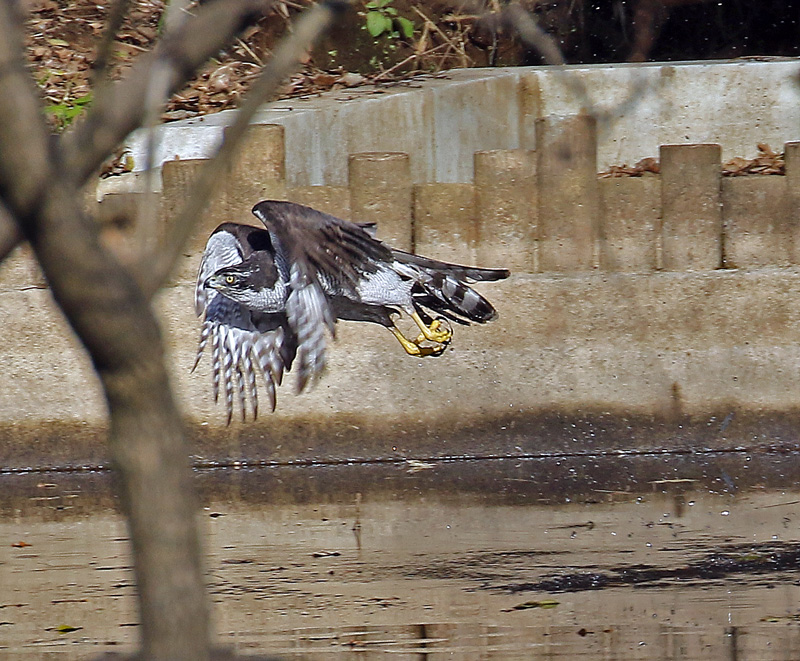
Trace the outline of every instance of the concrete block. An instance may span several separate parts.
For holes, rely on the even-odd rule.
[[[347,167],[346,154],[373,152],[396,152],[408,154],[411,180],[415,183],[436,181],[432,154],[430,102],[425,95],[406,90],[398,93],[367,96],[354,103],[342,104],[335,115],[331,115],[331,119],[343,132],[346,150],[344,154],[330,154],[331,167],[343,169]]]
[[[285,175],[287,186],[292,187],[331,185],[346,185],[347,166],[343,154],[347,154],[345,142],[341,138],[344,127],[332,125],[330,121],[322,122],[327,115],[335,115],[335,107],[326,109],[308,100],[298,109],[297,99],[288,99],[281,101],[276,101],[263,107],[255,116],[253,124],[281,125],[284,129],[285,157]],[[335,164],[329,161],[333,154],[340,155],[339,162]],[[333,177],[334,172],[340,174],[338,178]]]
[[[722,221],[720,187],[720,146],[716,144],[700,144],[696,145],[664,145],[660,146],[663,255],[663,267],[667,270],[710,270],[722,267]]]
[[[787,223],[792,237],[791,246],[791,263],[800,265],[800,142],[790,142],[785,144],[785,200],[786,204],[785,209]]]
[[[101,238],[104,244],[111,249],[123,264],[133,264],[148,251],[152,251],[157,245],[160,228],[159,216],[160,196],[155,193],[115,192],[105,194],[101,200],[94,205],[93,217],[102,225]],[[144,206],[152,205],[149,209]]]
[[[557,117],[549,116],[536,120],[537,170],[539,198],[539,270],[564,272],[590,270],[596,267],[598,259],[596,252],[600,207],[596,160],[596,123],[592,117],[584,116]]]
[[[794,226],[786,204],[786,178],[779,176],[745,176],[741,177],[726,177],[722,179],[722,206],[724,237],[724,264],[726,268],[750,268],[769,265],[788,266],[793,262]]]
[[[416,253],[449,262],[471,265],[477,263],[476,250],[477,234],[474,186],[469,184],[438,184],[419,184],[414,187],[414,249]]]
[[[377,236],[397,248],[408,251],[412,248],[412,224],[413,190],[408,154],[391,152],[375,152],[371,153],[352,154],[349,159],[349,173],[350,203],[352,219],[357,222],[378,222]]]
[[[800,70],[800,61],[789,58],[775,61],[698,61],[694,62],[596,65],[573,65],[566,67],[540,67],[522,70],[523,75],[534,75],[539,78],[541,115],[567,115],[581,112],[594,113],[598,118],[598,165],[600,171],[625,163],[635,163],[643,158],[656,156],[660,144],[687,144],[716,143],[722,145],[722,162],[737,156],[749,158],[757,156],[757,143],[764,142],[776,146],[797,138],[797,128],[800,124],[800,88],[796,83]]]
[[[542,100],[541,79],[538,72],[529,72],[520,74],[519,85],[519,114],[520,148],[527,149],[536,149],[536,120],[543,117],[542,108]]]
[[[736,156],[753,157],[759,142],[778,145],[795,138],[800,121],[800,90],[795,82],[800,71],[800,63],[792,59],[765,62],[748,61],[586,65],[453,70],[444,77],[416,80],[407,87],[337,90],[307,99],[282,99],[268,105],[256,115],[255,123],[279,123],[287,128],[287,180],[290,185],[345,185],[347,176],[346,154],[361,151],[407,151],[412,159],[414,182],[469,183],[472,179],[472,154],[479,150],[533,148],[534,118],[551,115],[595,114],[598,118],[598,169],[655,156],[660,144],[721,143],[723,161]],[[234,111],[223,112],[174,123],[160,128],[156,164],[178,158],[185,160],[208,157],[219,144],[224,126],[231,122]],[[136,171],[144,168],[145,131],[137,131],[129,141]]]
[[[179,160],[165,162],[162,168],[162,188],[160,216],[162,225],[164,229],[181,210],[201,169],[206,161],[197,159],[189,161]],[[194,252],[202,249],[209,233],[222,222],[223,215],[219,203],[215,201],[206,210],[186,248],[186,252]],[[160,236],[163,236],[165,230],[161,229]]]
[[[432,86],[429,90],[433,112],[433,151],[435,181],[443,183],[469,182],[473,180],[473,154],[478,151],[519,149],[518,77],[514,71],[496,75],[487,75],[486,70],[474,70],[472,75],[451,80],[449,84]]]
[[[247,134],[240,143],[230,171],[219,185],[219,201],[226,219],[239,222],[247,222],[251,214],[252,207],[262,199],[286,199],[284,131],[280,125],[254,125],[249,128]]]
[[[660,195],[660,182],[657,176],[647,177],[627,177],[600,179],[599,184],[602,207],[600,227],[600,267],[603,271],[620,272],[648,272],[656,269],[659,237]]]
[[[181,210],[199,171],[207,161],[201,160],[186,161],[178,160],[165,162],[162,169],[162,189],[160,215],[161,228],[158,234],[159,238],[163,236],[167,225]],[[169,282],[193,282],[196,276],[202,252],[209,235],[218,225],[228,219],[220,197],[214,195],[211,203],[197,223],[191,236],[177,261]],[[253,217],[253,225],[257,222]]]
[[[303,186],[287,189],[287,200],[308,206],[323,212],[345,219],[351,219],[350,207],[349,188],[340,186]]]
[[[475,189],[477,232],[476,256],[479,264],[508,268],[515,272],[535,272],[537,264],[537,237],[539,217],[537,213],[536,153],[528,150],[496,150],[475,152]]]

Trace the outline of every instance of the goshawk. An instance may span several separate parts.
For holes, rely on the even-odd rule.
[[[476,268],[445,263],[394,249],[374,237],[374,224],[356,224],[289,201],[260,201],[252,211],[267,229],[234,223],[223,223],[209,237],[200,265],[195,292],[195,311],[203,320],[195,368],[210,340],[214,401],[224,389],[228,421],[232,418],[234,392],[245,420],[248,391],[254,418],[258,410],[257,377],[261,372],[273,411],[276,403],[276,385],[280,385],[284,374],[296,364],[298,393],[325,368],[326,328],[334,337],[336,319],[377,323],[389,329],[410,356],[439,356],[451,341],[452,331],[441,324],[445,318],[463,324],[488,322],[498,316],[493,306],[467,283],[501,280],[509,276],[508,270]],[[392,315],[406,312],[420,328],[419,336],[410,340],[395,326]]]

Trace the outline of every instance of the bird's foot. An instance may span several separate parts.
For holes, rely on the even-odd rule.
[[[438,356],[447,348],[447,343],[438,343],[434,346],[425,346],[420,343],[426,339],[422,335],[414,341],[410,340],[404,336],[400,330],[395,327],[390,327],[390,331],[394,334],[407,354],[418,357],[431,356]]]
[[[436,319],[431,322],[429,326],[415,313],[412,315],[412,318],[418,326],[422,332],[415,341],[416,345],[426,340],[447,345],[450,341],[453,333],[451,328],[442,328],[442,323],[440,319]]]
[[[443,330],[439,330],[442,326],[441,321],[437,319],[432,322],[430,326],[426,327],[426,332],[421,333],[414,341],[418,345],[425,341],[430,341],[446,345],[449,343],[452,337],[452,330],[448,328],[444,328]]]

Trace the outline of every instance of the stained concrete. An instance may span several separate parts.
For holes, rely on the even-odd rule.
[[[223,410],[212,402],[208,360],[191,374],[198,327],[191,308],[192,285],[169,286],[158,299],[176,392],[198,442],[196,454],[207,459],[243,457],[277,460],[487,453],[686,447],[682,426],[723,431],[696,443],[722,448],[751,443],[794,442],[793,423],[800,387],[800,269],[764,269],[749,271],[554,276],[525,274],[479,288],[498,306],[499,320],[483,327],[456,327],[452,345],[441,358],[410,358],[382,327],[342,322],[331,348],[328,371],[313,391],[295,397],[291,374],[279,392],[277,413],[263,412],[258,421],[225,427]],[[22,467],[44,456],[48,462],[103,462],[104,405],[87,358],[52,305],[48,290],[23,288],[0,293],[0,316],[7,320],[0,356],[5,382],[0,394],[0,465]],[[580,435],[573,425],[581,419],[590,421]],[[721,424],[728,415],[736,416],[737,425]]]
[[[754,143],[768,140],[775,147],[798,137],[797,61],[460,71],[383,90],[356,90],[279,103],[261,113],[261,120],[283,124],[255,130],[158,300],[175,385],[200,462],[229,461],[381,460],[402,457],[670,450],[764,446],[796,447],[800,417],[800,335],[797,198],[800,145],[786,144],[786,176],[720,184],[717,162],[733,155],[746,156]],[[513,268],[510,280],[477,287],[498,307],[500,319],[484,327],[456,327],[453,343],[440,358],[409,358],[383,328],[343,322],[331,347],[329,371],[312,392],[295,397],[291,375],[278,394],[278,411],[226,428],[224,412],[211,401],[208,360],[190,374],[199,328],[191,307],[193,282],[206,236],[219,221],[252,221],[248,209],[262,196],[293,199],[345,217],[369,213],[369,178],[348,172],[349,155],[390,149],[403,175],[384,174],[385,197],[396,214],[392,239],[432,257]],[[24,246],[0,266],[0,312],[5,336],[0,344],[0,467],[95,465],[106,462],[104,402],[86,356],[53,305],[43,279]],[[162,155],[182,157],[164,166],[161,222],[168,222],[183,199],[200,155],[221,133],[229,115],[222,114],[168,127]],[[674,157],[665,176],[623,181],[598,180],[595,173],[607,165],[654,155],[665,142]],[[543,134],[548,127],[587,124],[576,118],[584,91],[583,108],[598,109],[595,146]],[[685,139],[718,142],[686,183]],[[542,172],[551,138],[568,165],[567,171]],[[780,112],[765,108],[758,95],[768,81]],[[714,90],[718,78],[727,84],[718,97],[696,93],[700,84]],[[142,232],[113,242],[134,253]],[[573,199],[558,177],[581,177]],[[696,188],[695,205],[680,204],[687,186]],[[727,107],[736,100],[762,114],[756,123],[743,106]],[[706,215],[693,225],[693,213],[702,206]],[[715,269],[719,266],[746,266],[751,270]],[[578,217],[580,230],[566,225]]]
[[[602,169],[658,155],[660,144],[719,143],[723,162],[735,156],[752,157],[757,154],[757,144],[764,141],[774,147],[800,137],[800,62],[794,59],[764,61],[743,60],[660,64],[617,64],[453,70],[433,78],[422,78],[397,86],[336,91],[305,98],[272,102],[257,115],[255,123],[284,125],[288,146],[286,165],[288,186],[347,185],[347,155],[367,151],[401,151],[409,154],[415,183],[464,183],[473,180],[473,152],[499,149],[534,148],[536,118],[590,113],[598,117],[598,168]],[[231,122],[232,110],[172,124],[162,129],[156,161],[206,158],[220,141],[224,126]],[[135,132],[130,141],[136,170],[144,166],[145,137]]]

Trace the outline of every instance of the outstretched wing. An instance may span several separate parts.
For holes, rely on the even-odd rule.
[[[253,212],[269,230],[278,255],[277,262],[283,260],[288,276],[290,291],[286,303],[286,313],[290,329],[297,335],[298,391],[302,390],[308,381],[321,373],[325,365],[325,327],[334,335],[335,316],[325,295],[340,295],[355,294],[359,280],[365,273],[375,273],[379,263],[392,262],[391,249],[373,237],[368,226],[361,226],[296,203],[268,200],[255,205]]]
[[[258,372],[262,374],[272,411],[276,405],[276,385],[280,385],[285,370],[289,370],[295,355],[296,345],[294,335],[287,326],[285,315],[258,315],[241,304],[204,285],[208,277],[220,269],[263,254],[266,262],[273,262],[271,238],[268,232],[260,228],[232,223],[223,223],[209,237],[200,265],[195,290],[195,311],[203,320],[196,358],[193,370],[197,367],[207,345],[211,343],[212,384],[215,402],[224,393],[228,424],[232,419],[234,394],[237,397],[243,421],[246,417],[248,393],[254,417],[258,414]]]

